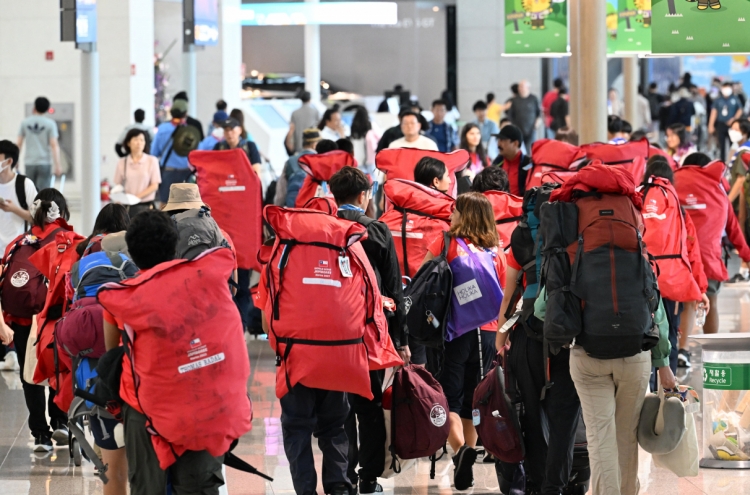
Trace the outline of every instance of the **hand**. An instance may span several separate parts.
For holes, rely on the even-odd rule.
[[[398,349],[398,353],[404,362],[404,366],[408,365],[410,362],[411,354],[410,349],[408,345],[406,345]]]
[[[665,366],[658,369],[659,376],[661,387],[667,389],[672,389],[676,388],[676,380],[674,374],[669,366]]]
[[[2,200],[0,203],[0,210],[7,212],[13,213],[19,216],[22,216],[24,211],[23,209],[16,205],[10,200]]]
[[[60,177],[63,173],[61,167],[55,165],[54,174],[56,177]]]
[[[715,131],[715,129],[714,125],[709,125],[708,128],[708,133],[709,135],[713,135]]]
[[[6,326],[4,322],[0,321],[0,342],[5,345],[9,345],[13,342],[14,334],[13,330]]]
[[[710,307],[711,307],[709,298],[708,298],[706,294],[705,293],[701,295],[701,301],[702,303],[705,307],[706,313],[710,312]]]

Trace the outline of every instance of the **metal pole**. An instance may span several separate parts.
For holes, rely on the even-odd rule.
[[[628,57],[623,60],[624,95],[625,113],[625,119],[632,124],[634,130],[640,129],[642,124],[639,120],[637,106],[638,100],[639,66],[637,57]]]
[[[320,101],[321,97],[321,92],[320,83],[321,77],[320,34],[320,25],[305,25],[304,30],[304,48],[305,70],[305,88],[311,95],[311,101]],[[318,3],[318,0],[304,0],[308,3]]]
[[[196,46],[191,44],[183,45],[183,75],[185,90],[188,96],[188,115],[193,116],[197,116],[197,59]]]
[[[607,137],[607,69],[606,46],[606,1],[586,2],[583,9],[582,1],[578,0],[581,4],[579,8],[579,26],[580,40],[578,52],[580,56],[578,61],[579,71],[579,134],[581,143],[604,142]]]
[[[580,5],[579,0],[571,0],[569,3],[569,35],[570,39],[571,55],[569,59],[569,106],[570,122],[573,129],[580,133],[579,111],[580,99],[579,83],[580,85],[579,72],[580,49],[579,34],[579,15]]]
[[[82,106],[81,110],[82,120],[82,141],[83,153],[81,181],[82,185],[82,224],[78,232],[88,233],[92,230],[97,216],[101,208],[100,187],[101,154],[100,149],[100,109],[99,58],[96,43],[79,44],[82,52],[81,74]]]

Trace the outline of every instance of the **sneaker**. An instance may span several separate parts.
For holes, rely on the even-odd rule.
[[[725,283],[725,285],[730,286],[750,286],[750,275],[744,275],[740,273],[735,274],[730,280]]]
[[[57,429],[55,429],[52,435],[52,439],[56,442],[57,446],[63,447],[64,446],[68,446],[69,442],[69,432],[67,426],[63,425],[59,425]]]
[[[681,349],[678,351],[677,364],[679,368],[691,368],[691,364],[690,360],[691,356],[690,352],[686,349]]]
[[[377,480],[369,481],[361,480],[359,483],[359,493],[362,494],[383,493],[383,487],[377,483]]]
[[[45,453],[51,452],[53,450],[53,446],[51,438],[48,434],[43,435],[35,436],[34,443],[34,452],[38,452]]]
[[[457,490],[466,490],[474,485],[473,470],[473,466],[476,460],[477,456],[476,450],[465,445],[460,448],[458,452],[453,458],[453,462],[455,466],[454,473],[454,485]]]
[[[4,361],[0,362],[0,371],[13,371],[17,372],[20,371],[20,368],[17,357],[17,353],[15,351],[11,351],[6,354]]]

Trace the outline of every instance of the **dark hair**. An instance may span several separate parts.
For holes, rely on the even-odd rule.
[[[0,155],[4,155],[5,159],[11,158],[12,162],[11,165],[11,169],[16,167],[18,164],[19,154],[19,150],[18,146],[14,143],[8,140],[0,140]]]
[[[509,179],[507,173],[501,168],[497,166],[491,166],[486,168],[478,174],[475,177],[471,186],[471,191],[483,193],[489,191],[494,191],[509,192]]]
[[[613,115],[609,115],[608,120],[607,129],[610,134],[614,134],[621,133],[623,130],[622,119],[619,117]]]
[[[33,217],[33,225],[42,228],[46,225],[46,218],[52,202],[55,202],[59,209],[60,213],[60,217],[67,221],[70,217],[70,213],[67,204],[66,200],[62,193],[56,189],[52,188],[45,188],[38,192],[34,201],[40,200],[40,204]]]
[[[658,89],[658,84],[655,82],[651,82],[649,85],[649,90],[653,90]]]
[[[332,176],[328,183],[331,192],[339,205],[348,203],[356,199],[361,193],[370,189],[371,185],[366,175],[361,171],[354,167],[344,167]]]
[[[460,139],[460,143],[459,148],[469,151],[469,146],[468,142],[467,137],[468,132],[473,129],[479,129],[481,134],[479,126],[473,123],[466,123],[462,129]],[[480,141],[476,148],[476,152],[482,164],[482,165],[486,167],[487,161],[487,157],[486,152],[480,138]]]
[[[108,234],[122,231],[127,229],[130,222],[130,218],[127,209],[124,205],[111,203],[103,207],[97,216],[92,233],[86,240],[78,244],[76,248],[77,253],[81,256],[93,237],[102,234]]]
[[[653,176],[660,177],[667,179],[670,183],[674,183],[674,173],[666,158],[660,155],[655,155],[649,158],[643,180],[644,185],[648,184],[648,179]]]
[[[134,113],[134,118],[135,122],[140,123],[142,123],[145,119],[145,111],[142,109],[136,109]]]
[[[502,117],[499,123],[501,127],[504,123],[506,123],[510,124],[511,122],[511,120],[507,117]]]
[[[567,88],[563,86],[559,88],[558,89],[558,98],[563,95],[567,94],[568,92]]]
[[[512,94],[516,96],[519,95],[519,84],[517,83],[515,83],[510,86],[510,87]]]
[[[230,118],[233,118],[239,122],[242,129],[242,133],[241,135],[242,139],[247,139],[247,132],[244,125],[245,121],[244,113],[240,109],[236,108],[231,110],[230,115],[229,113]]]
[[[188,96],[186,91],[181,91],[174,95],[173,100],[180,100],[189,101]]]
[[[677,136],[680,142],[680,146],[684,145],[687,141],[687,130],[684,125],[679,123],[668,125],[667,130],[671,131]]]
[[[129,145],[131,140],[139,135],[143,135],[146,145],[148,148],[149,140],[146,131],[137,128],[133,128],[128,131],[123,141],[122,147],[128,156],[131,152]],[[144,153],[148,153],[149,150],[144,148]]]
[[[560,89],[564,87],[564,81],[561,79],[563,78],[555,78],[553,82],[553,86],[559,90]]]
[[[402,122],[404,118],[408,116],[413,116],[419,121],[417,122],[421,122],[420,117],[421,115],[417,113],[410,110],[411,111],[402,112],[399,116],[399,121]]]
[[[573,129],[567,126],[563,126],[557,130],[555,136],[555,140],[568,143],[578,147],[579,141],[579,136],[577,132]]]
[[[495,94],[493,93],[487,93],[486,98],[486,100],[487,104],[488,104],[492,103],[495,99]]]
[[[338,107],[334,107],[326,110],[323,115],[318,125],[319,130],[323,130],[328,122],[331,120],[334,113],[338,113],[339,111]]]
[[[453,97],[453,96],[450,90],[446,89],[441,94],[441,95],[440,99],[445,102],[447,110],[450,111],[452,110],[455,104]]]
[[[733,82],[729,81],[725,81],[724,83],[723,81],[722,87],[733,87]]]
[[[228,105],[226,101],[222,99],[221,99],[217,101],[215,106],[217,111],[226,111]]]
[[[146,210],[135,216],[128,226],[125,238],[129,253],[134,263],[141,269],[149,269],[161,263],[170,261],[174,258],[179,235],[175,227],[175,223],[169,215],[159,210]]]
[[[335,142],[338,150],[341,150],[353,156],[354,154],[354,150],[353,143],[347,138],[341,138]]]
[[[683,166],[696,165],[702,167],[706,166],[711,162],[711,158],[707,155],[703,153],[699,152],[695,152],[686,156],[683,161]]]
[[[49,111],[50,105],[50,101],[45,97],[39,97],[35,99],[34,108],[38,114],[43,114]]]
[[[621,132],[625,134],[631,134],[633,130],[633,128],[629,121],[623,120],[622,121],[622,130]]]
[[[740,132],[746,136],[750,137],[750,119],[742,119],[744,120],[739,120],[737,121],[740,129]]]
[[[372,128],[368,112],[366,108],[362,106],[357,106],[351,125],[351,137],[355,139],[363,139]]]
[[[445,106],[447,110],[447,103],[441,99],[437,99],[432,102],[431,108],[433,108],[436,106]]]
[[[480,100],[479,100],[472,106],[472,111],[475,112],[478,110],[487,110],[487,105],[484,101]]]
[[[322,139],[317,142],[315,149],[318,154],[327,153],[325,152],[333,151],[338,149],[336,142],[326,139]]]
[[[647,133],[643,130],[637,130],[632,133],[631,134],[629,141],[634,142],[636,142],[642,140],[643,138],[647,138]]]
[[[428,187],[433,187],[433,179],[442,179],[447,170],[445,163],[438,159],[426,156],[420,159],[416,165],[414,171],[414,181]]]
[[[304,103],[308,103],[311,99],[311,93],[308,91],[302,91],[299,96],[299,97],[303,104]]]

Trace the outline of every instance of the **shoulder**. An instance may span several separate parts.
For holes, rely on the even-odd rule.
[[[37,193],[36,187],[33,181],[28,177],[23,176],[24,178],[24,189],[26,193],[27,199],[27,203],[30,204],[33,200]],[[21,176],[17,176],[17,180]]]

